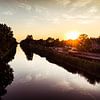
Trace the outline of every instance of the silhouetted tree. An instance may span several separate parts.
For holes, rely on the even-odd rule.
[[[33,36],[31,35],[29,35],[25,38],[28,40],[33,40]]]
[[[81,34],[79,37],[78,41],[78,45],[77,46],[78,50],[85,51],[90,51],[91,49],[91,41],[88,36],[87,34]]]
[[[3,38],[3,39],[7,39],[9,36],[9,38],[13,37],[13,32],[10,27],[9,27],[5,24],[0,24],[0,39]]]
[[[0,24],[0,58],[4,57],[6,53],[7,56],[7,52],[9,52],[13,47],[17,45],[16,39],[14,38],[13,37],[13,32],[10,27],[9,27],[5,24]]]

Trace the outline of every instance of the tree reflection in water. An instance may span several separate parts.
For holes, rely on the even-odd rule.
[[[32,60],[33,56],[33,53],[35,53],[41,56],[42,57],[46,57],[46,58],[49,62],[54,63],[61,66],[67,70],[68,71],[74,74],[76,74],[77,73],[86,78],[87,81],[91,84],[95,85],[96,83],[100,83],[100,76],[99,78],[97,73],[97,75],[93,75],[91,71],[91,73],[88,73],[84,71],[73,67],[74,66],[67,67],[66,64],[62,63],[60,63],[59,59],[57,60],[54,59],[53,55],[45,54],[48,52],[43,53],[45,52],[42,52],[35,50],[32,51],[29,47],[28,49],[28,45],[27,48],[24,48],[21,44],[20,46],[22,50],[23,50],[26,55],[28,60]],[[98,74],[98,69],[97,72]]]
[[[9,61],[13,60],[16,53],[16,46],[18,45],[16,45],[10,50],[9,51],[9,52],[4,58],[0,60],[0,100],[1,100],[1,96],[5,95],[7,92],[6,87],[11,84],[14,78],[13,71],[13,70],[8,63]]]
[[[29,48],[26,47],[26,48],[21,47],[22,51],[25,53],[27,60],[32,60],[33,58],[33,51]]]
[[[8,64],[2,63],[0,61],[0,98],[1,100],[1,96],[5,95],[7,92],[6,87],[11,84],[14,78],[13,71],[12,67],[11,69],[10,66]]]

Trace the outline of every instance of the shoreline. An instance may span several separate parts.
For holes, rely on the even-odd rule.
[[[68,54],[65,55],[65,54],[60,53],[56,51],[52,48],[47,47],[40,45],[39,45],[32,43],[27,43],[24,39],[24,41],[20,43],[20,45],[23,51],[26,52],[30,52],[35,53],[41,56],[42,57],[46,57],[47,60],[52,63],[59,65],[68,70],[72,72],[74,69],[74,72],[78,73],[82,72],[81,73],[85,75],[83,76],[94,77],[94,81],[96,78],[96,80],[100,80],[100,63],[98,62],[86,60],[78,57],[72,56]],[[25,45],[26,43],[27,45],[27,46]]]

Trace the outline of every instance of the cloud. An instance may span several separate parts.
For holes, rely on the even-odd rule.
[[[98,12],[98,11],[97,7],[94,6],[90,8],[89,11],[89,12],[93,14]]]
[[[72,6],[75,7],[84,7],[88,5],[91,5],[93,2],[93,0],[75,0],[77,1],[73,3]]]
[[[92,4],[94,0],[56,0],[57,4],[58,4],[64,7],[70,6],[73,7],[84,7],[88,5],[91,5]],[[96,0],[96,1],[97,1],[98,0]]]
[[[25,10],[30,11],[32,10],[32,6],[28,4],[24,3],[19,3],[18,7],[20,8],[24,8]]]
[[[71,0],[56,0],[58,5],[61,5],[65,7],[66,6],[70,4],[71,2]]]
[[[88,23],[92,22],[96,20],[99,20],[100,12],[99,13],[100,7],[98,6],[99,1],[97,0],[15,0],[16,2],[17,3],[13,6],[12,4],[13,9],[16,10],[17,13],[15,14],[18,16],[22,16],[22,20],[26,19],[30,19],[29,25],[31,25],[31,23],[35,22],[39,22],[56,24],[60,24],[66,22],[71,21],[71,22],[76,20],[77,22],[81,23],[85,23],[89,22]],[[6,11],[4,8],[5,11],[2,12],[4,12],[3,15],[12,15],[15,13],[11,11],[13,10]],[[27,15],[26,16],[23,18],[23,15]],[[27,14],[26,11],[28,11],[29,13]],[[24,11],[20,9],[24,9],[25,11]],[[31,21],[33,17],[33,19],[35,20]],[[5,2],[5,5],[7,2],[9,1]],[[2,1],[3,3],[4,1],[2,0]],[[14,0],[9,0],[12,1]],[[29,12],[31,11],[31,13]],[[1,0],[0,2],[1,3]]]
[[[46,20],[47,22],[53,24],[61,24],[61,21],[59,17],[57,16],[58,17],[54,17],[48,18]]]
[[[44,13],[46,15],[48,13],[48,9],[46,7],[40,6],[35,5],[34,8],[35,8],[35,12],[38,13]]]
[[[14,12],[13,12],[9,10],[10,11],[6,11],[1,14],[6,15],[10,16],[14,14]]]
[[[57,18],[54,18],[50,21],[54,24],[60,24],[60,19],[56,17]]]

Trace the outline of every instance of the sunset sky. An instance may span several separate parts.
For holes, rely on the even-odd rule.
[[[9,26],[12,27],[13,32],[14,30],[14,34],[18,40],[23,39],[25,38],[27,34],[32,34],[34,38],[38,39],[41,38],[46,38],[49,36],[57,38],[55,37],[57,37],[61,39],[64,39],[64,35],[70,33],[70,32],[74,32],[85,33],[92,37],[95,37],[100,36],[100,0],[0,0],[0,23],[5,23]]]

